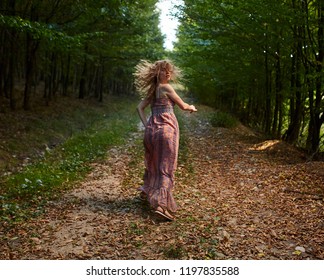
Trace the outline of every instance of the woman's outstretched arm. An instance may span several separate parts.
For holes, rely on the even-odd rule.
[[[175,91],[172,87],[171,85],[167,84],[163,86],[168,97],[174,101],[182,110],[184,110],[192,112],[196,112],[197,110],[194,105],[190,105],[182,100],[181,98]]]

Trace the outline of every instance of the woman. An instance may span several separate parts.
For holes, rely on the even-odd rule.
[[[174,174],[177,164],[179,141],[179,132],[178,123],[173,111],[174,104],[178,105],[183,110],[193,112],[197,111],[195,107],[184,102],[178,95],[169,83],[170,79],[176,79],[179,74],[179,69],[174,66],[170,61],[164,60],[153,63],[142,61],[137,65],[135,75],[135,84],[138,91],[144,93],[144,97],[137,108],[140,118],[145,128],[144,138],[145,156],[145,165],[144,184],[140,189],[142,196],[146,197],[156,213],[170,220],[175,219],[171,213],[176,211],[177,206],[172,194],[174,183]],[[150,105],[152,114],[148,121],[143,110]]]

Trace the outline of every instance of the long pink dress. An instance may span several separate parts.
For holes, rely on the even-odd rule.
[[[145,164],[144,185],[139,189],[146,194],[149,202],[154,209],[155,209],[159,206],[172,212],[176,212],[177,206],[172,194],[174,183],[174,175],[177,165],[179,142],[179,131],[178,122],[173,110],[174,102],[165,96],[163,97],[157,98],[152,102],[151,107],[152,114],[146,127],[144,136],[145,158]]]

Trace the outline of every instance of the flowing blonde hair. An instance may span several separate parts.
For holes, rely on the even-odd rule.
[[[156,89],[159,84],[159,74],[162,68],[170,70],[171,80],[176,81],[181,76],[181,72],[179,68],[174,65],[170,60],[160,60],[153,63],[146,60],[141,60],[135,68],[134,76],[135,78],[135,86],[137,91],[142,98],[147,98],[150,100],[154,99]]]

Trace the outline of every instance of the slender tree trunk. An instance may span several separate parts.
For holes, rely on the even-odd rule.
[[[10,104],[10,109],[15,111],[16,107],[16,101],[14,89],[15,77],[15,63],[17,32],[12,30],[7,30],[1,33],[2,45],[0,49],[2,54],[2,58],[0,62],[0,95],[3,95],[2,90],[3,90],[5,97],[9,98]],[[9,15],[15,16],[15,4],[17,3],[13,0],[6,3],[7,5],[6,9]]]
[[[4,96],[4,88],[5,70],[5,55],[4,57],[5,49],[5,33],[2,29],[0,32],[0,97]]]
[[[265,103],[264,122],[264,131],[266,134],[270,134],[271,122],[271,72],[269,69],[269,62],[268,53],[266,50],[265,55],[265,79],[266,77],[265,86]],[[267,43],[265,47],[267,51],[268,49],[268,36],[266,31],[266,41]]]
[[[32,86],[36,56],[36,52],[38,48],[39,44],[39,41],[35,41],[31,36],[31,35],[27,33],[26,38],[26,43],[25,64],[25,87],[24,92],[23,107],[26,111],[30,109],[30,98]],[[36,8],[31,2],[31,12],[30,17],[31,21],[37,20],[36,9]]]
[[[99,102],[103,102],[103,92],[104,76],[104,65],[102,65],[101,68],[100,79],[99,94]]]
[[[97,67],[95,80],[94,91],[94,97],[97,99],[99,99],[100,89],[101,73],[101,71],[102,67],[100,65],[98,66]]]
[[[15,110],[16,108],[16,98],[14,89],[15,77],[14,64],[15,66],[15,54],[16,46],[15,42],[16,34],[15,32],[12,32],[12,36],[10,44],[11,48],[9,56],[9,61],[8,78],[7,76],[8,82],[8,86],[10,102],[10,108],[11,110]]]
[[[62,92],[63,96],[68,96],[68,88],[70,76],[70,67],[71,57],[72,56],[68,55],[66,69],[64,75],[64,69],[63,65],[64,65],[62,62]]]
[[[80,81],[79,92],[79,99],[84,99],[84,98],[86,94],[86,84],[87,68],[87,64],[86,59],[85,59],[82,72]]]
[[[58,85],[57,76],[57,55],[54,51],[52,54],[51,61],[51,70],[50,75],[51,93],[51,97],[54,97],[56,93]]]
[[[275,137],[280,138],[280,134],[282,125],[282,85],[281,70],[280,55],[280,51],[279,46],[277,46],[276,67],[276,74],[275,85],[276,83],[275,90],[275,104],[273,120],[272,129],[272,133]]]
[[[33,40],[29,34],[27,34],[26,45],[27,43],[26,54],[25,75],[25,86],[23,103],[23,107],[26,111],[30,109],[30,99],[32,84],[34,71],[35,57],[36,52],[38,45],[37,43],[33,42]]]
[[[290,143],[295,143],[298,139],[301,125],[303,106],[302,92],[301,85],[301,63],[302,49],[302,45],[299,40],[297,40],[296,49],[296,53],[292,59],[291,80],[291,88],[292,90],[290,114],[290,123],[286,135],[285,140]],[[298,26],[295,30],[299,30]]]
[[[323,75],[324,51],[324,13],[323,11],[324,7],[322,1],[318,1],[318,30],[317,34],[318,46],[318,53],[316,56],[316,67],[315,90],[315,101],[314,98],[314,90],[309,90],[310,116],[307,142],[306,146],[309,153],[315,155],[319,152],[321,126],[322,126],[324,121],[323,102],[324,95],[323,92]]]

